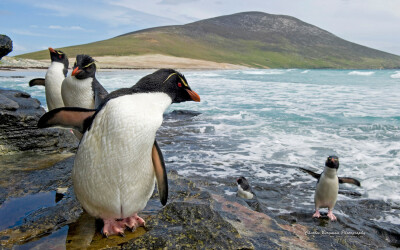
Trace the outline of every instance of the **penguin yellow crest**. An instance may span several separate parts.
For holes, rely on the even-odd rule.
[[[83,68],[86,68],[90,66],[96,62],[94,61],[84,66]]]
[[[188,85],[184,79],[180,76],[179,77],[178,73],[175,72],[175,73],[170,74],[163,83],[164,83],[170,78],[174,75],[178,75],[178,76],[182,82],[187,88],[188,86]]]

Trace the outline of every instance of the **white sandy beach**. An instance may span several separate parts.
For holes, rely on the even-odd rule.
[[[243,69],[248,68],[244,66],[225,63],[220,63],[209,61],[163,55],[159,54],[151,54],[153,55],[127,56],[114,56],[92,57],[97,61],[98,69],[149,69],[164,68],[187,69]],[[21,68],[46,68],[49,66],[50,60],[41,60],[21,59],[13,57],[4,57],[1,61],[0,67],[14,68],[12,67]],[[72,66],[75,60],[74,58],[69,58],[70,62],[70,67]]]

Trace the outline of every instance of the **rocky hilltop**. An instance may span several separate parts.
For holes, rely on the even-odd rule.
[[[329,32],[290,16],[269,14],[260,12],[244,12],[231,15],[216,17],[182,25],[158,27],[132,32],[107,40],[76,46],[62,48],[71,58],[78,54],[85,53],[94,56],[124,56],[158,54],[246,66],[258,68],[338,68],[342,69],[367,68],[400,68],[400,56],[387,53],[373,49],[344,40],[334,35]],[[46,59],[48,56],[46,51],[41,51],[20,56],[35,59]]]

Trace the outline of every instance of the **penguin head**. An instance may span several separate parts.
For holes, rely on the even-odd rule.
[[[52,62],[59,62],[64,64],[64,66],[65,64],[67,69],[68,67],[68,62],[69,64],[68,58],[66,54],[59,50],[54,50],[53,48],[49,47],[50,57]]]
[[[246,178],[242,176],[237,179],[238,186],[239,186],[245,191],[251,191],[251,188]]]
[[[73,71],[70,76],[74,76],[78,79],[84,79],[95,76],[96,68],[95,60],[91,57],[88,55],[81,54],[76,56],[76,62],[75,62],[73,67]]]
[[[242,176],[238,178],[237,181],[237,182],[239,185],[243,183],[247,183],[247,179],[244,177]]]
[[[339,168],[339,160],[337,156],[329,156],[326,161],[325,164],[326,167],[337,169]]]
[[[173,103],[178,103],[187,101],[191,101],[200,102],[200,96],[194,91],[190,87],[187,82],[185,77],[180,73],[172,69],[160,69],[153,73],[142,78],[133,88],[138,88],[145,92],[163,92],[167,94],[171,97]]]

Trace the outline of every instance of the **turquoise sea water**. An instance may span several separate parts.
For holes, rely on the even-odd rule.
[[[176,110],[190,110],[202,113],[182,121],[177,116],[167,117],[159,133],[161,146],[167,163],[167,168],[172,168],[185,175],[196,175],[222,177],[246,176],[254,183],[277,183],[291,185],[299,185],[303,182],[315,182],[310,176],[299,176],[295,166],[301,166],[321,173],[327,156],[334,154],[340,157],[339,175],[357,178],[362,182],[362,188],[357,190],[365,197],[400,202],[400,118],[400,71],[392,70],[314,70],[292,69],[290,70],[239,70],[217,71],[183,71],[190,85],[201,97],[202,101],[198,103],[190,102],[171,105],[167,113]],[[43,77],[46,71],[0,71],[0,87],[24,90],[40,100],[43,106],[46,106],[43,87],[28,88],[29,80],[36,77]],[[123,87],[131,86],[152,70],[137,71],[99,71],[97,77],[107,90],[111,91]],[[283,166],[279,168],[271,167],[271,164]],[[306,203],[312,204],[311,197]]]

